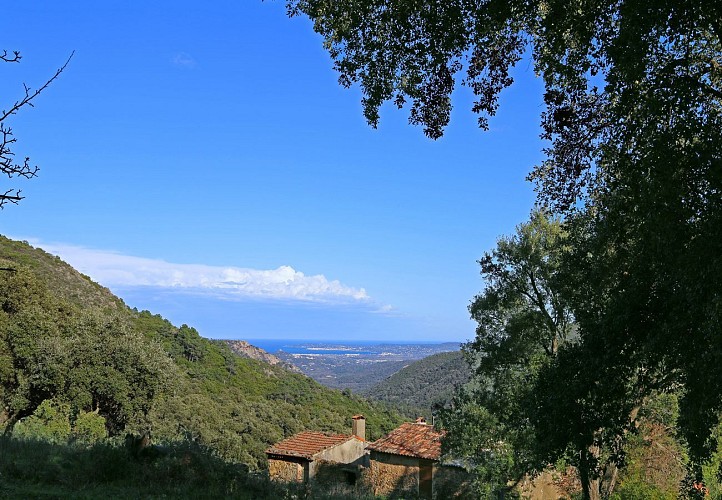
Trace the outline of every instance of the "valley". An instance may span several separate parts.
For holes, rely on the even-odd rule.
[[[407,343],[339,343],[304,342],[284,346],[273,354],[282,360],[299,368],[301,372],[326,386],[337,389],[349,389],[353,392],[362,393],[415,361],[443,352],[459,351],[460,344],[452,342],[411,344]]]

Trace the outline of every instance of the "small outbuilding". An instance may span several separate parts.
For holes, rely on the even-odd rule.
[[[461,496],[457,491],[467,478],[464,469],[440,464],[441,448],[441,440],[445,433],[426,423],[422,417],[415,422],[403,424],[386,436],[368,445],[370,453],[370,466],[369,475],[372,486],[373,494],[378,496],[403,497],[409,496],[422,499],[447,498]]]
[[[366,459],[365,449],[367,444],[365,440],[365,418],[361,415],[357,415],[353,417],[352,435],[328,434],[320,432],[304,431],[275,444],[266,450],[271,478],[279,480],[302,482],[306,483],[320,475],[329,476],[325,479],[353,483]]]

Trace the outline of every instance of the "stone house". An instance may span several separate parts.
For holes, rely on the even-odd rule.
[[[343,482],[354,484],[361,467],[366,463],[365,418],[361,415],[355,415],[352,421],[352,435],[328,434],[310,431],[304,431],[277,443],[266,450],[271,478],[279,480],[305,482],[322,478],[328,482]]]
[[[425,422],[423,418],[419,418],[416,422],[403,424],[386,436],[368,445],[370,456],[368,475],[371,485],[372,493],[377,496],[408,497],[424,499],[462,497],[466,497],[468,493],[464,488],[468,486],[467,475],[462,468],[440,464],[441,448],[441,439],[444,434]]]

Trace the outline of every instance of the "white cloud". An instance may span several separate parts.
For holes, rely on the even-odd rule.
[[[175,54],[171,61],[173,65],[180,67],[187,68],[194,68],[196,65],[196,61],[191,55],[184,52],[179,53]]]
[[[265,298],[328,302],[370,302],[369,297],[364,289],[347,286],[336,280],[329,280],[323,275],[308,276],[286,265],[270,270],[190,264],[177,264],[159,260],[125,255],[112,251],[98,250],[63,244],[48,244],[30,241],[50,253],[57,255],[77,269],[99,283],[110,288],[147,287],[193,291],[228,299]]]

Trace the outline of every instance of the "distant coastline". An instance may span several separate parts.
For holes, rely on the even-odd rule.
[[[286,339],[242,338],[251,344],[262,349],[271,354],[275,354],[281,351],[291,354],[310,354],[322,352],[326,354],[370,354],[369,348],[377,346],[405,346],[418,345],[431,346],[448,344],[449,350],[457,350],[462,342],[412,340],[411,341],[401,340],[397,341],[385,340],[350,341],[340,340],[308,339]]]
[[[260,339],[247,338],[247,342],[291,365],[323,385],[340,390],[348,389],[358,393],[363,393],[390,376],[416,361],[441,353],[459,352],[461,342],[435,341],[409,341],[375,340],[353,341],[308,339]]]

